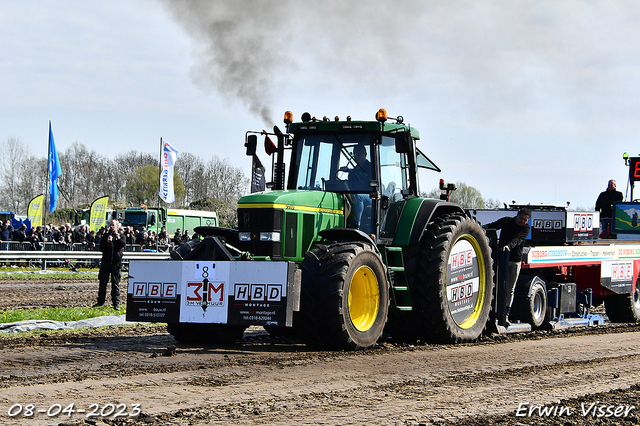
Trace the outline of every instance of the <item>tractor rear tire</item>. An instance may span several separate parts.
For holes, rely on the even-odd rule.
[[[367,242],[348,242],[342,243],[315,244],[306,254],[302,265],[301,308],[294,322],[299,335],[308,345],[322,349],[359,349],[371,347],[376,343],[382,334],[387,318],[389,303],[389,290],[385,267],[376,247]]]
[[[241,340],[244,332],[247,327],[242,325],[211,324],[193,323],[167,323],[167,331],[179,342],[193,344],[209,344],[232,343],[237,340]]]
[[[607,296],[605,299],[605,311],[611,322],[618,323],[636,323],[640,322],[640,288],[636,288],[634,292],[630,294],[624,294]]]
[[[410,287],[414,296],[413,304],[417,311],[421,339],[431,342],[452,343],[472,342],[478,339],[484,331],[490,314],[493,295],[493,273],[491,253],[484,231],[476,219],[461,213],[454,213],[439,217],[429,224],[421,242],[420,249],[408,271]]]

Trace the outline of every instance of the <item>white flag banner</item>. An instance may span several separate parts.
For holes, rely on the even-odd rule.
[[[171,203],[175,201],[173,178],[173,168],[177,155],[179,151],[164,140],[162,143],[162,168],[160,176],[160,190],[159,195],[164,202]]]

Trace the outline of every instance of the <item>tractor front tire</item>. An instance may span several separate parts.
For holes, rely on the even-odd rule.
[[[477,220],[460,212],[439,217],[429,224],[421,242],[420,248],[409,271],[409,282],[418,316],[420,337],[425,341],[445,343],[459,343],[476,341],[485,329],[490,314],[493,295],[493,275],[491,253],[485,234]]]
[[[308,345],[322,349],[359,349],[371,347],[376,343],[382,334],[387,318],[389,303],[389,291],[385,267],[378,251],[372,244],[362,242],[316,244],[306,254],[302,264],[301,309],[294,323],[299,334]]]
[[[618,323],[640,323],[640,288],[636,287],[635,291],[630,294],[619,294],[607,296],[605,299],[605,311],[611,322]]]
[[[545,288],[541,282],[534,282],[525,296],[514,302],[512,312],[516,311],[515,313],[518,318],[531,325],[533,329],[537,329],[541,327],[546,318],[547,298],[547,293]]]

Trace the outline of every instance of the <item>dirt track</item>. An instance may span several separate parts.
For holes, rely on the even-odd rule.
[[[26,308],[51,307],[90,306],[96,302],[98,287],[97,274],[95,281],[72,279],[50,281],[41,279],[27,280],[0,280],[0,310]],[[126,295],[126,282],[123,282],[121,291],[123,302]]]
[[[579,332],[538,332],[522,336],[490,337],[475,345],[405,345],[384,341],[372,350],[356,352],[314,352],[295,341],[269,337],[261,328],[250,328],[242,342],[224,347],[178,346],[163,326],[150,327],[138,326],[88,330],[78,335],[49,334],[38,337],[12,336],[0,337],[0,423],[5,424],[84,424],[94,403],[105,413],[119,404],[123,415],[137,412],[133,404],[139,404],[140,416],[91,419],[112,424],[168,424],[191,425],[218,424],[358,424],[409,425],[445,423],[463,425],[508,424],[549,425],[637,424],[640,420],[640,371],[635,367],[640,359],[640,329],[637,325]],[[96,284],[48,283],[45,292],[82,305],[94,302]],[[12,304],[16,295],[33,290],[30,283],[0,283],[0,303],[3,310]],[[70,420],[67,415],[47,415],[73,404],[76,411]],[[558,416],[544,417],[536,406],[548,404]],[[587,408],[605,406],[597,417],[582,414]],[[27,404],[35,404],[33,417],[24,417]],[[606,417],[609,404],[612,416]]]

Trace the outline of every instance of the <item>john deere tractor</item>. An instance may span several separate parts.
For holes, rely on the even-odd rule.
[[[195,231],[207,238],[181,246],[172,253],[172,261],[130,261],[127,316],[128,320],[166,322],[175,339],[185,342],[226,342],[239,338],[249,325],[261,325],[274,333],[293,330],[311,346],[330,349],[354,349],[372,347],[385,332],[397,339],[445,342],[468,342],[479,338],[489,318],[493,288],[491,254],[481,225],[458,205],[444,200],[419,198],[418,169],[441,170],[416,147],[419,131],[405,124],[402,117],[390,118],[382,108],[373,121],[315,119],[305,112],[300,122],[293,122],[291,112],[284,113],[285,132],[274,126],[274,132],[247,132],[245,147],[254,162],[254,187],[259,185],[262,171],[256,154],[259,134],[266,135],[265,146],[273,155],[272,180],[264,186],[269,189],[242,197],[238,203],[238,229],[199,227]]]

